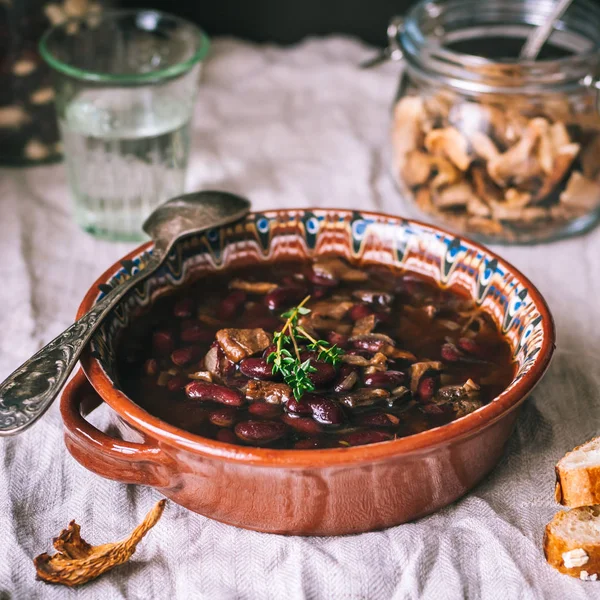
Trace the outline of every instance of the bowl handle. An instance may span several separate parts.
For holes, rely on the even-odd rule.
[[[79,371],[66,387],[62,395],[60,409],[65,428],[64,440],[67,448],[73,457],[86,468],[104,477],[122,482],[161,487],[169,487],[169,478],[168,459],[156,442],[147,440],[143,443],[128,442],[110,436],[102,432],[83,418],[103,402],[88,381],[83,371]]]

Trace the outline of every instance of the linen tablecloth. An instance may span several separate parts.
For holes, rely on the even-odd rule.
[[[475,490],[451,506],[417,522],[374,533],[334,538],[301,538],[255,533],[220,524],[169,503],[162,519],[140,545],[131,562],[75,591],[36,581],[31,558],[51,548],[51,539],[74,518],[81,524],[84,537],[93,543],[116,541],[128,534],[160,496],[155,490],[107,481],[83,469],[65,450],[57,404],[32,430],[0,443],[0,599],[177,599],[387,598],[578,599],[600,597],[600,583],[585,583],[557,573],[544,562],[541,544],[544,526],[558,509],[553,500],[553,465],[567,450],[600,432],[600,230],[578,239],[534,247],[507,247],[499,250],[538,285],[556,316],[559,349],[548,375],[526,404],[501,464]],[[221,188],[248,195],[256,208],[316,206],[373,209],[398,214],[403,207],[392,182],[385,153],[389,112],[398,76],[396,65],[361,71],[355,66],[373,50],[352,39],[334,37],[307,41],[289,50],[218,39],[206,69],[196,108],[188,189]],[[72,220],[64,167],[56,166],[0,171],[0,378],[4,376],[72,322],[78,303],[93,280],[133,245],[101,242],[79,231]]]

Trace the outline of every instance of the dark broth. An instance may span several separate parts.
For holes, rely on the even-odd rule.
[[[378,266],[361,270],[369,275],[366,282],[353,282],[335,278],[329,281],[315,277],[311,263],[277,263],[209,275],[172,295],[159,298],[148,312],[134,319],[123,335],[119,351],[119,380],[125,392],[144,409],[169,423],[202,436],[226,442],[283,448],[313,448],[349,446],[382,441],[413,434],[444,424],[491,401],[509,385],[515,372],[509,345],[490,320],[465,297],[445,290],[411,273],[403,274]],[[339,320],[329,319],[340,334],[319,330],[319,337],[341,343],[347,354],[372,360],[383,333],[393,339],[395,349],[384,345],[384,351],[402,356],[388,359],[373,375],[393,372],[394,384],[368,388],[386,390],[374,402],[354,407],[348,396],[364,390],[369,371],[380,367],[337,365],[335,378],[299,401],[305,415],[289,410],[297,405],[286,400],[265,407],[265,401],[245,402],[237,408],[209,400],[191,399],[186,392],[190,374],[204,370],[203,357],[210,351],[217,330],[224,328],[261,328],[270,334],[284,323],[279,315],[299,302],[307,294],[311,294],[309,308],[317,302],[331,308],[353,304]],[[236,278],[249,282],[268,282],[296,289],[289,300],[272,311],[266,306],[271,296],[229,290],[230,282]],[[244,391],[250,379],[241,373],[239,365],[226,360],[227,370],[216,375],[213,382]],[[248,439],[247,422],[275,423],[276,439]],[[353,337],[360,316],[375,314],[376,327],[370,335]],[[184,347],[192,348],[193,360],[184,365],[173,364],[171,351]],[[351,389],[335,392],[345,373],[355,370],[357,379]],[[427,361],[442,361],[442,369],[426,369],[417,379],[418,368],[410,365]],[[337,417],[331,418],[317,408],[322,399],[334,404]],[[463,386],[470,379],[479,390]],[[364,290],[380,292],[369,299]],[[262,349],[254,357],[264,357]],[[353,293],[367,298],[360,301]]]

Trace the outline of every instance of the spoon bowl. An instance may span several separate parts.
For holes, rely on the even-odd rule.
[[[250,211],[250,202],[244,198],[231,193],[219,191],[203,191],[190,193],[173,198],[164,203],[152,212],[143,224],[143,230],[154,240],[155,250],[165,253],[178,239],[199,232],[198,224],[211,224],[201,229],[221,226],[244,217]]]

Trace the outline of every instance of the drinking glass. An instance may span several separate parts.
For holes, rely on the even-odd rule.
[[[194,25],[178,17],[152,10],[121,10],[67,21],[47,31],[40,41],[40,53],[53,70],[56,107],[69,181],[74,200],[75,219],[83,229],[99,237],[116,240],[137,240],[142,238],[141,222],[160,203],[183,192],[190,147],[191,123],[201,67],[209,45],[207,36]]]

